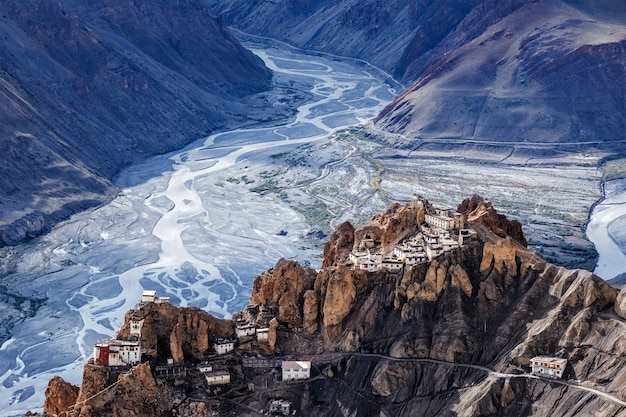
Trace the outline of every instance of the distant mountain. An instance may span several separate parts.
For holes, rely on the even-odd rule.
[[[306,1],[290,0],[281,0],[270,2],[255,0],[243,2],[235,0],[208,0],[209,5],[231,25],[246,32],[284,40],[303,48],[324,51],[340,55],[363,59],[385,70],[403,82],[413,81],[411,74],[405,74],[405,70],[413,60],[423,58],[444,39],[481,0],[397,0],[393,1],[375,0],[354,1],[350,0],[310,0]]]
[[[625,152],[626,110],[626,7],[623,2],[604,3],[545,0],[533,2],[511,2],[489,1],[471,11],[456,29],[445,38],[425,61],[414,61],[405,70],[417,81],[383,111],[375,122],[379,128],[404,135],[404,139],[396,139],[395,145],[412,148],[420,145],[414,139],[488,142],[494,145],[512,144],[530,148],[548,143],[567,145],[573,151],[590,148]]]
[[[246,113],[240,98],[269,88],[271,74],[261,61],[237,42],[224,24],[199,0],[172,2],[161,0],[122,2],[110,0],[60,1],[34,0],[22,1],[8,0],[0,4],[0,246],[16,243],[47,228],[53,223],[76,211],[105,201],[115,190],[109,181],[121,168],[144,157],[174,150],[218,128],[242,121]]]
[[[488,142],[494,145],[528,142],[571,144],[570,149],[576,151],[591,147],[609,151],[626,151],[624,136],[626,125],[626,11],[626,2],[610,0],[402,0],[392,1],[368,0],[357,2],[351,0],[302,2],[293,0],[260,1],[208,0],[229,24],[251,33],[279,38],[308,49],[315,49],[366,60],[384,69],[404,83],[413,83],[375,120],[378,129],[398,134],[391,142],[394,146],[413,149],[422,145],[421,139],[449,143]]]

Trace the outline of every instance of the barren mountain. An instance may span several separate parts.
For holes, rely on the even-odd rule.
[[[623,132],[626,127],[626,84],[614,80],[626,80],[626,22],[623,2],[599,5],[592,11],[574,2],[545,0],[534,2],[519,2],[518,7],[505,7],[506,2],[488,2],[473,10],[441,44],[426,62],[413,62],[406,70],[415,76],[416,82],[383,111],[376,121],[378,128],[402,134],[406,138],[397,138],[396,146],[412,148],[423,145],[416,138],[434,142],[459,143],[469,146],[476,142],[495,146],[518,145],[529,147],[558,143],[573,150],[596,148],[612,151],[624,150]]]
[[[244,31],[259,35],[275,37],[303,47],[366,60],[382,68],[404,83],[413,83],[376,120],[376,129],[396,134],[390,141],[392,145],[411,150],[435,143],[438,148],[460,145],[470,147],[491,146],[506,156],[514,145],[539,155],[556,152],[549,144],[567,144],[559,149],[577,152],[586,149],[600,149],[608,152],[623,151],[626,105],[626,39],[626,4],[620,1],[540,0],[478,0],[466,1],[440,0],[354,1],[350,0],[297,2],[292,0],[238,2],[230,0],[212,0],[212,4],[230,24]]]
[[[216,357],[211,344],[220,337],[232,336],[235,323],[217,320],[198,310],[155,304],[130,313],[119,337],[126,336],[130,318],[143,319],[151,365],[142,364],[127,372],[91,364],[86,365],[77,404],[67,414],[84,417],[99,415],[226,415],[257,416],[273,398],[288,399],[298,415],[311,416],[553,416],[624,416],[626,402],[623,294],[589,272],[555,267],[524,247],[524,235],[508,236],[505,231],[519,228],[495,212],[488,202],[476,197],[460,206],[480,237],[433,260],[397,272],[350,269],[346,254],[366,241],[386,247],[411,234],[422,220],[426,206],[395,205],[363,227],[342,226],[328,241],[323,269],[318,272],[302,268],[297,262],[283,260],[254,280],[251,311],[273,312],[277,320],[272,343],[239,340],[235,353]],[[529,360],[536,355],[551,355],[568,359],[563,380],[542,378],[529,374]],[[286,383],[275,376],[281,359],[312,360],[311,379]],[[232,382],[221,389],[204,386],[203,376],[194,371],[197,362],[206,361],[228,371]],[[186,376],[168,380],[155,370],[161,360],[169,356],[189,371]],[[76,392],[54,380],[47,401],[53,411],[66,402],[52,392]]]
[[[16,243],[43,230],[74,212],[104,201],[115,191],[109,180],[123,167],[147,156],[174,150],[218,128],[243,122],[245,113],[240,98],[268,88],[271,75],[258,58],[244,48],[232,37],[227,28],[201,1],[175,2],[141,0],[132,2],[63,0],[57,3],[43,0],[10,1],[0,3],[0,155],[0,246]]]

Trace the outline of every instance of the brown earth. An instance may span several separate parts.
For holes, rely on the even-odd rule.
[[[189,402],[192,397],[196,408],[222,415],[258,415],[251,411],[266,407],[267,394],[289,399],[299,414],[307,416],[380,415],[408,416],[417,415],[448,416],[623,416],[621,405],[575,386],[595,387],[619,401],[626,401],[626,346],[623,342],[626,321],[621,315],[623,301],[619,291],[589,272],[553,266],[518,242],[521,237],[501,237],[488,227],[494,225],[497,231],[512,230],[503,217],[492,223],[492,210],[471,210],[486,217],[477,216],[468,224],[479,232],[479,238],[428,263],[422,263],[398,273],[375,272],[351,269],[335,260],[337,251],[329,250],[328,266],[316,274],[285,260],[256,278],[251,300],[287,314],[277,316],[274,351],[282,356],[267,356],[267,349],[256,352],[263,358],[310,358],[316,366],[311,381],[291,385],[272,381],[272,368],[253,371],[243,366],[241,352],[225,359],[235,382],[225,394],[198,390],[198,381],[191,376],[175,385],[158,378],[159,396],[155,397],[151,378],[142,367],[144,378],[136,378],[138,398],[132,398],[129,388],[118,394],[112,391],[81,406],[85,415],[114,415],[112,410],[133,409],[134,415],[169,415],[171,408],[180,406],[181,414],[190,413]],[[170,352],[171,341],[182,340],[180,363],[192,364],[203,358],[213,332],[232,336],[233,323],[210,319],[196,309],[182,309],[167,305],[154,305],[145,310],[145,332],[161,335],[147,345],[155,361]],[[557,355],[569,359],[563,384],[517,376],[528,369],[530,358],[537,355]],[[80,398],[87,398],[118,379],[108,369],[86,365]],[[354,231],[355,236],[374,225],[393,224],[399,213],[411,212],[415,203],[390,208],[367,225]],[[399,235],[419,221],[417,216],[401,217]],[[486,207],[485,201],[474,196],[460,207]],[[346,225],[334,240],[350,241]],[[260,388],[253,393],[241,394],[250,381]],[[144,394],[148,412],[131,405],[139,403]],[[257,358],[254,348],[244,354]],[[183,394],[194,386],[193,396]]]

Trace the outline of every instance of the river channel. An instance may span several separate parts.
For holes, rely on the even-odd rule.
[[[589,239],[595,245],[599,255],[598,261],[594,273],[603,278],[608,280],[626,272],[626,256],[624,252],[626,239],[626,179],[608,181],[602,185],[604,197],[592,210],[586,232]]]
[[[385,75],[361,63],[320,56],[313,56],[279,45],[253,50],[275,74],[275,81],[305,98],[288,121],[267,126],[223,132],[201,140],[181,151],[154,158],[124,171],[115,181],[122,191],[110,204],[75,216],[26,249],[14,275],[15,287],[21,294],[48,299],[35,316],[17,324],[12,330],[12,338],[0,345],[0,415],[22,415],[28,410],[41,410],[48,381],[56,374],[75,384],[80,384],[83,365],[92,353],[94,341],[113,337],[122,324],[125,312],[135,306],[144,289],[155,290],[178,305],[200,307],[220,317],[228,317],[247,303],[253,278],[281,258],[307,261],[320,256],[320,248],[309,244],[305,238],[310,232],[304,217],[278,197],[254,191],[270,175],[272,160],[283,151],[322,142],[337,131],[370,121],[397,93],[385,81]]]
[[[595,167],[505,166],[469,163],[442,163],[441,158],[408,160],[392,158],[382,161],[371,156],[383,145],[343,134],[344,130],[369,122],[396,94],[387,75],[361,62],[320,55],[309,55],[280,44],[252,44],[248,45],[275,73],[276,93],[268,93],[265,106],[283,106],[286,99],[295,102],[290,119],[277,122],[264,121],[256,127],[222,132],[200,140],[182,150],[148,160],[123,171],[115,180],[121,192],[110,204],[77,215],[21,249],[15,273],[10,276],[12,290],[27,297],[45,301],[34,317],[15,323],[10,338],[0,345],[0,416],[22,415],[28,410],[41,411],[48,382],[55,374],[74,384],[80,384],[83,367],[97,340],[112,338],[123,323],[125,313],[136,304],[144,289],[155,290],[179,306],[197,306],[219,317],[227,317],[247,304],[253,279],[259,273],[273,266],[280,258],[295,259],[317,268],[328,230],[320,230],[318,225],[336,226],[343,220],[363,220],[384,209],[390,200],[406,200],[416,193],[435,198],[435,202],[451,207],[473,192],[495,198],[494,205],[525,213],[519,199],[527,206],[526,220],[540,224],[531,230],[557,240],[561,224],[548,221],[548,214],[570,211],[585,218],[589,205],[597,199]],[[626,258],[616,242],[626,240],[626,181],[605,183],[604,200],[593,209],[586,233],[601,254],[595,273],[606,279],[626,271]]]

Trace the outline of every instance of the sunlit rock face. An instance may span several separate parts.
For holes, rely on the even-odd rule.
[[[384,415],[391,409],[396,416],[430,415],[443,416],[500,415],[513,416],[587,416],[597,411],[606,416],[621,416],[624,408],[619,403],[626,397],[623,335],[622,300],[616,289],[587,271],[571,270],[551,265],[511,236],[499,236],[508,220],[500,217],[500,222],[481,221],[480,216],[493,217],[489,209],[466,223],[479,234],[462,246],[400,272],[368,272],[336,258],[333,250],[319,272],[302,268],[297,262],[281,260],[271,269],[255,278],[250,309],[275,313],[269,324],[271,336],[268,342],[239,341],[235,352],[222,359],[213,355],[210,345],[219,337],[233,337],[235,322],[215,319],[196,308],[181,308],[168,304],[154,304],[130,312],[118,337],[127,338],[130,318],[144,319],[142,331],[151,368],[169,357],[191,369],[199,362],[207,359],[229,370],[232,380],[229,392],[247,392],[219,402],[205,387],[203,377],[190,371],[186,377],[169,380],[153,376],[145,363],[125,374],[110,368],[86,364],[78,401],[72,415],[126,415],[123,410],[133,410],[132,416],[168,415],[173,404],[179,415],[194,415],[191,410],[211,410],[212,415],[231,415],[237,410],[256,410],[267,404],[266,389],[250,392],[250,383],[277,391],[303,416]],[[357,236],[375,226],[397,224],[397,235],[390,226],[385,232],[392,241],[406,235],[402,228],[420,222],[418,206],[411,204],[392,206],[369,223],[351,232]],[[293,384],[275,382],[273,365],[262,365],[284,357],[312,359],[316,377]],[[556,355],[569,359],[563,379],[573,386],[523,374],[533,356]],[[474,195],[459,206],[469,208],[473,201],[486,206],[487,201]],[[333,239],[345,241],[349,228],[344,224]],[[586,388],[593,385],[613,397],[607,400]],[[60,400],[51,389],[46,404],[58,404]]]
[[[1,83],[0,130],[0,246],[17,243],[44,230],[73,213],[109,199],[115,192],[110,180],[122,167],[148,156],[176,149],[220,127],[230,126],[244,118],[239,98],[268,88],[271,75],[260,60],[236,41],[223,23],[200,0],[176,4],[167,1],[103,2],[30,2],[8,1],[1,4],[0,31],[4,34],[0,52]]]

